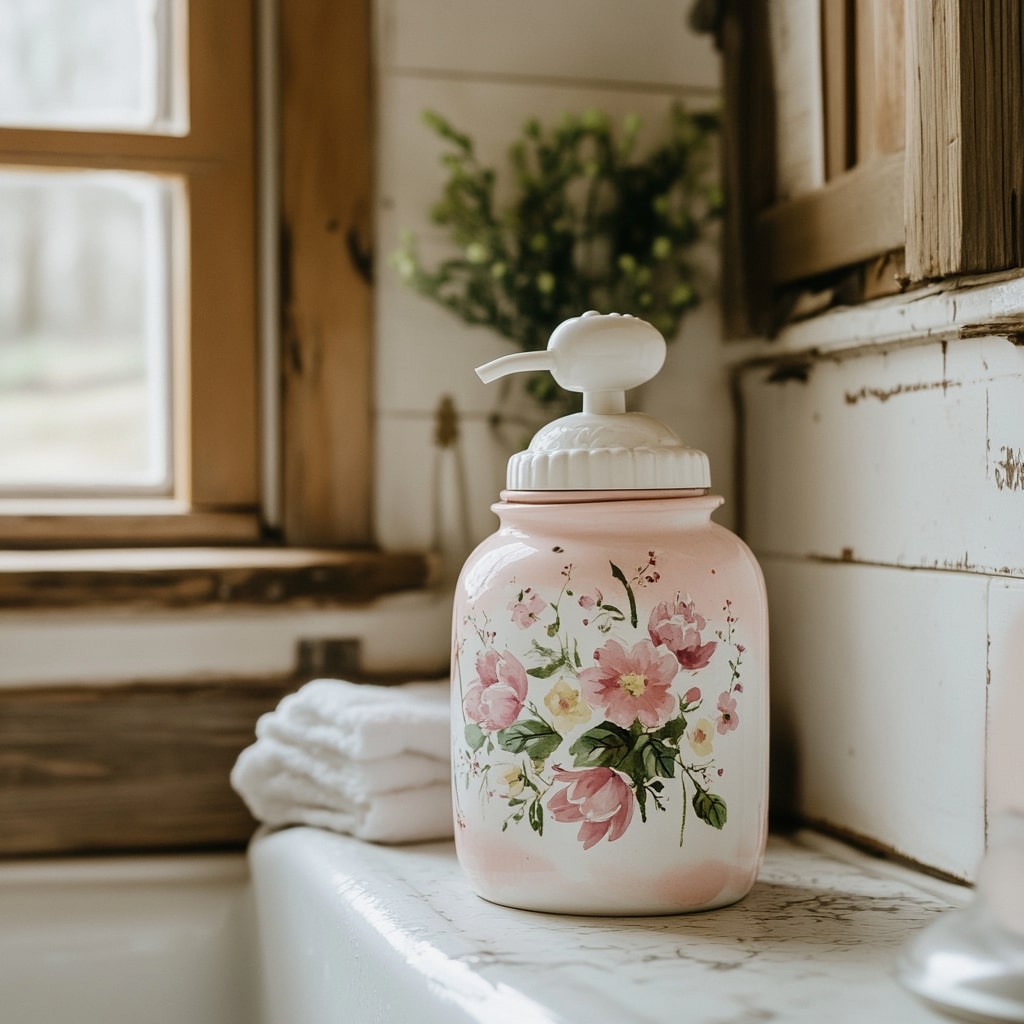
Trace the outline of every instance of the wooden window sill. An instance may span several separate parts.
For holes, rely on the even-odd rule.
[[[152,607],[186,609],[219,606],[242,607],[278,605],[324,607],[360,604],[392,592],[421,588],[431,583],[432,559],[423,553],[389,553],[372,550],[331,550],[249,547],[245,548],[156,548],[25,551],[0,551],[0,608],[11,610],[69,610],[86,607]]]

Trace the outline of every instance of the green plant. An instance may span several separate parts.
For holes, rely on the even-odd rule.
[[[714,140],[719,124],[715,113],[690,113],[677,106],[671,110],[664,140],[643,155],[636,154],[640,119],[633,114],[624,118],[619,133],[607,115],[594,109],[577,116],[566,114],[554,128],[546,129],[533,118],[509,151],[514,183],[499,190],[497,171],[478,162],[473,141],[436,112],[424,112],[424,121],[448,145],[442,159],[448,175],[441,198],[430,211],[434,223],[446,229],[457,253],[430,268],[422,263],[415,235],[406,231],[392,261],[406,282],[468,323],[488,326],[525,350],[544,348],[554,326],[589,309],[634,313],[650,321],[671,340],[684,313],[698,302],[697,274],[690,257],[707,224],[721,212],[721,194],[714,172]],[[543,404],[564,397],[546,374],[530,381],[530,391]]]

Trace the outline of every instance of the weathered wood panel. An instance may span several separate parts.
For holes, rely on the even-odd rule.
[[[430,577],[430,562],[423,555],[364,551],[329,552],[294,549],[137,549],[117,551],[0,552],[0,609],[94,609],[109,606],[192,608],[208,605],[287,605],[291,608],[358,604],[387,593],[424,586]]]
[[[253,741],[255,720],[301,683],[294,678],[94,687],[4,689],[0,698],[0,855],[16,855],[241,846],[251,834],[255,823],[229,785],[228,776],[237,754]]]
[[[776,200],[785,201],[819,188],[825,182],[825,124],[822,49],[822,14],[819,0],[774,0],[768,8],[772,66],[774,73],[776,160]]]
[[[902,248],[904,243],[903,210],[904,198],[903,153],[877,157],[832,179],[821,188],[767,208],[757,218],[757,250],[766,263],[762,272],[776,284],[783,284],[867,260],[889,251]]]
[[[855,35],[854,18],[854,0],[821,0],[822,31],[822,70],[823,74],[826,177],[831,179],[848,170],[854,161],[856,149],[856,111],[854,87]]]
[[[907,65],[916,71],[907,78],[907,271],[914,281],[951,274],[996,270],[1024,265],[1024,205],[1020,199],[1024,185],[1024,14],[1018,0],[910,0],[907,6]]]
[[[771,296],[770,263],[758,230],[757,215],[772,202],[775,192],[775,119],[771,55],[768,40],[768,0],[753,0],[745,4],[728,3],[718,31],[724,78],[724,117],[722,135],[723,184],[727,211],[723,235],[722,286],[722,307],[727,337],[743,337],[768,331],[771,321]]]
[[[856,162],[865,163],[880,155],[901,151],[905,146],[906,140],[904,4],[885,0],[855,0],[855,62]]]
[[[887,351],[871,351],[831,357],[809,357],[797,364],[750,368],[741,375],[744,424],[745,528],[747,539],[759,553],[1024,576],[1024,417],[1024,349],[998,337],[933,343]]]
[[[308,545],[365,544],[371,542],[372,445],[371,440],[371,400],[372,311],[369,269],[372,256],[372,154],[369,1],[341,4],[326,0],[304,0],[281,6],[281,115],[283,367],[283,519],[287,542]]]

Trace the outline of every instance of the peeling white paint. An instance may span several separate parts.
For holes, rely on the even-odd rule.
[[[888,350],[871,348],[837,358],[829,355],[810,360],[805,382],[773,379],[771,371],[758,365],[740,373],[744,420],[745,536],[757,552],[780,556],[845,560],[872,564],[1024,576],[1024,459],[1024,350],[1000,338],[977,338]]]

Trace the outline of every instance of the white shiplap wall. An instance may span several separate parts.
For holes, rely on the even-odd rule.
[[[809,818],[874,841],[933,868],[970,879],[983,852],[989,817],[1011,806],[1024,812],[1024,761],[1019,737],[1024,713],[1024,480],[1012,472],[1024,446],[1024,349],[1004,337],[959,338],[961,326],[1024,310],[1024,279],[1011,277],[972,288],[965,283],[863,308],[853,317],[844,311],[802,325],[780,340],[788,372],[770,357],[741,369],[745,533],[766,570],[772,619],[776,797]]]
[[[489,509],[502,487],[509,450],[495,440],[485,418],[496,407],[497,389],[480,384],[472,368],[511,349],[510,344],[485,329],[471,328],[403,286],[388,261],[404,228],[415,230],[428,260],[445,249],[446,239],[430,224],[428,214],[443,185],[442,146],[420,120],[423,109],[437,110],[474,138],[480,158],[502,171],[508,149],[530,116],[552,124],[565,111],[576,113],[597,107],[616,117],[635,112],[654,130],[675,100],[705,107],[718,102],[718,62],[711,40],[689,31],[687,0],[562,0],[554,4],[540,0],[378,0],[376,11],[378,81],[377,354],[377,534],[384,547],[430,547],[436,534],[431,484],[440,459],[433,445],[434,413],[443,394],[452,395],[461,414],[463,454],[467,470],[472,541],[483,539],[497,524]],[[685,323],[660,379],[630,400],[665,420],[691,444],[710,452],[717,485],[727,490],[732,478],[732,419],[715,294],[714,245],[708,247],[710,301]],[[442,495],[441,518],[455,516],[450,494]]]

